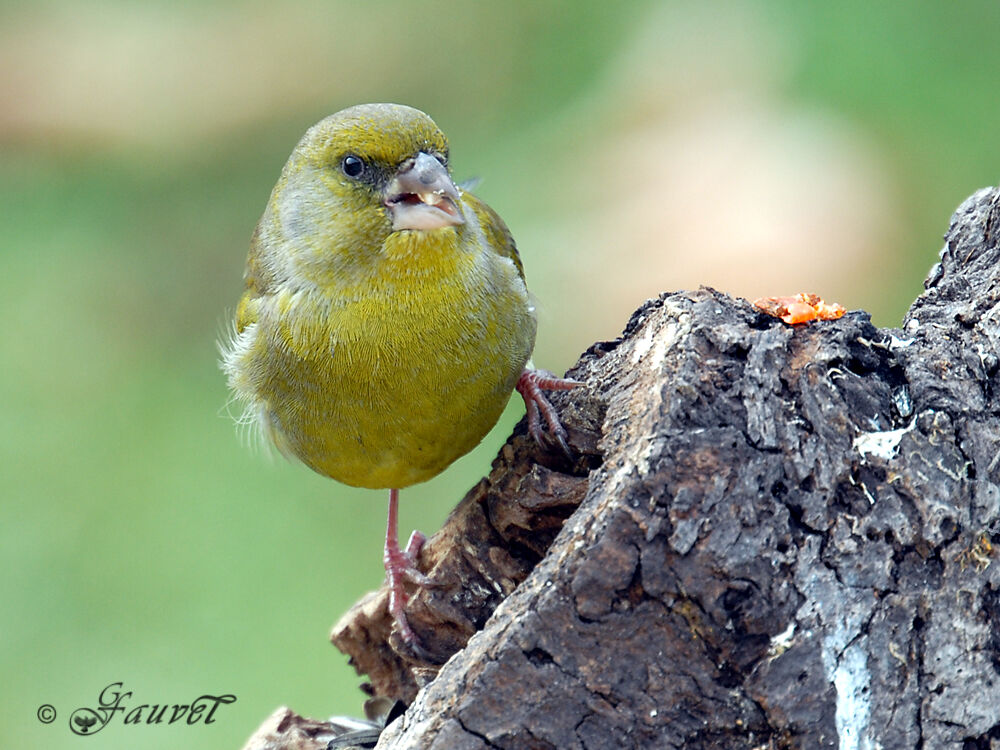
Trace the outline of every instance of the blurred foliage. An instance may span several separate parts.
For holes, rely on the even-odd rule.
[[[226,410],[227,396],[214,345],[237,299],[247,240],[281,165],[305,127],[329,112],[362,100],[398,99],[428,110],[450,135],[457,175],[485,177],[481,191],[516,231],[534,291],[548,301],[536,363],[562,371],[582,347],[622,327],[621,310],[606,310],[600,332],[563,313],[569,294],[603,309],[593,293],[557,288],[575,249],[546,234],[604,206],[577,206],[576,183],[608,184],[596,165],[623,145],[604,126],[618,116],[647,117],[642,105],[623,113],[613,74],[641,29],[685,13],[681,3],[666,3],[675,15],[653,14],[654,3],[540,2],[485,4],[424,3],[318,4],[159,3],[137,15],[131,2],[96,3],[85,13],[77,3],[46,2],[0,6],[0,88],[8,108],[0,117],[0,477],[0,560],[7,572],[0,585],[0,746],[78,747],[65,722],[75,707],[94,705],[102,687],[120,679],[135,693],[129,704],[187,702],[204,693],[236,693],[210,727],[108,726],[92,744],[101,747],[235,747],[279,703],[313,716],[360,712],[359,679],[325,640],[329,625],[379,579],[384,493],[351,490],[281,461],[268,461],[241,445]],[[1000,99],[992,95],[1000,62],[1000,7],[992,1],[822,4],[775,0],[712,6],[757,17],[785,62],[771,95],[787,106],[834,114],[875,148],[894,194],[893,243],[880,254],[877,285],[857,277],[862,303],[881,324],[896,324],[933,260],[950,213],[967,194],[998,179]],[[464,491],[480,477],[522,410],[513,402],[496,431],[440,478],[402,493],[401,528],[433,532]],[[250,45],[225,53],[226,29],[258,19],[266,32],[248,31],[244,40],[275,39],[275,49]],[[34,717],[43,702],[55,705],[60,716],[47,727]],[[708,38],[691,42],[709,58],[724,51]],[[216,92],[201,91],[200,60]],[[147,61],[138,74],[127,65],[130,53]],[[159,66],[180,70],[172,82]]]

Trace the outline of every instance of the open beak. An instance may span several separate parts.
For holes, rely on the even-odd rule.
[[[414,157],[406,160],[386,187],[384,201],[392,221],[393,230],[431,230],[463,224],[464,220],[459,205],[460,194],[444,166],[434,157],[421,151]]]

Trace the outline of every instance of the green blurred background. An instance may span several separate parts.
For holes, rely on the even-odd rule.
[[[229,416],[214,342],[237,302],[247,241],[286,156],[306,127],[332,111],[363,101],[401,101],[429,112],[450,136],[456,177],[483,177],[479,193],[505,217],[517,239],[542,314],[535,363],[562,372],[591,341],[615,336],[645,296],[704,283],[743,296],[814,291],[896,326],[934,260],[951,212],[971,191],[996,182],[999,166],[1000,3],[979,2],[560,2],[458,3],[448,2],[135,3],[49,1],[0,5],[0,564],[0,747],[235,748],[281,703],[309,716],[360,712],[359,679],[327,641],[329,628],[353,601],[380,582],[385,493],[351,490],[243,446]],[[128,704],[186,702],[204,693],[235,693],[238,703],[220,708],[213,726],[123,726],[120,717],[93,739],[69,734],[67,716],[119,679],[134,693]],[[483,473],[522,409],[515,403],[478,450],[430,483],[403,492],[401,530],[435,531],[456,501]],[[60,712],[51,726],[35,719],[43,702]]]

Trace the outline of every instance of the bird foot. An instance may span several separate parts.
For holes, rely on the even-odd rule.
[[[401,551],[397,549],[389,552],[390,556],[394,558],[393,563],[398,575],[416,585],[426,587],[434,587],[438,585],[417,569],[417,558],[426,541],[426,535],[415,529],[411,534],[405,549]]]
[[[542,390],[568,390],[585,384],[580,381],[556,377],[538,370],[524,369],[515,387],[524,400],[528,419],[528,430],[537,444],[544,447],[555,441],[567,457],[573,458],[566,442],[567,434],[560,421],[557,412]],[[543,430],[541,422],[543,417],[548,427],[548,434]]]
[[[405,614],[405,607],[409,598],[405,590],[404,581],[421,587],[430,588],[439,585],[417,569],[416,562],[420,551],[426,540],[425,535],[418,531],[413,531],[405,549],[401,550],[395,546],[386,546],[383,559],[390,591],[389,611],[395,622],[402,639],[414,654],[423,659],[428,660],[428,655],[422,646],[419,638],[409,624]]]

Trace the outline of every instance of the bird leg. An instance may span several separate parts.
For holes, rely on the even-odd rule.
[[[528,419],[528,430],[538,445],[545,446],[548,441],[541,425],[541,418],[544,418],[548,427],[549,439],[554,439],[567,456],[571,456],[566,440],[566,432],[561,423],[555,409],[542,391],[547,390],[568,390],[584,384],[580,381],[552,376],[540,371],[526,368],[522,373],[515,387],[524,400]]]
[[[396,623],[403,641],[418,655],[424,651],[419,644],[419,640],[407,621],[404,611],[408,598],[404,588],[404,579],[421,586],[433,586],[430,579],[416,568],[417,557],[426,539],[419,530],[412,533],[405,550],[400,549],[398,544],[397,517],[399,489],[390,489],[387,524],[383,559],[390,591],[389,611]]]

